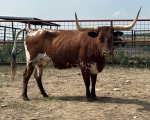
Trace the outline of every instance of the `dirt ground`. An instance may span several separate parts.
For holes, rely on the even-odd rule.
[[[18,66],[16,78],[14,83],[11,83],[10,76],[10,66],[0,66],[0,120],[150,120],[150,69],[127,68],[123,68],[111,65],[107,65],[104,69],[98,76],[96,87],[96,92],[99,99],[95,102],[87,102],[85,95],[85,88],[80,71],[78,68],[60,70],[52,68],[45,68],[43,76],[43,84],[46,91],[49,96],[48,98],[43,98],[38,88],[35,80],[33,76],[31,78],[29,82],[28,89],[28,95],[31,101],[23,101],[20,96],[22,92],[22,73],[25,67],[26,66]]]

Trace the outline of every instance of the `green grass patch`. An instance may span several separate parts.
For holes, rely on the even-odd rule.
[[[26,102],[21,102],[23,103],[16,102],[12,102],[10,103],[10,102],[3,105],[5,108],[25,108],[31,106]]]
[[[47,101],[58,100],[57,98],[53,96],[48,96],[50,97],[44,97],[44,101],[46,102]]]

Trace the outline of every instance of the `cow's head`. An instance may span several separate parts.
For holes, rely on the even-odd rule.
[[[79,31],[89,31],[90,34],[95,32],[97,34],[97,38],[99,39],[102,51],[102,53],[104,56],[108,56],[112,55],[113,47],[113,41],[114,31],[117,30],[128,30],[134,27],[135,24],[138,18],[141,8],[140,8],[136,17],[133,22],[129,25],[121,26],[122,25],[114,26],[108,26],[98,27],[92,26],[86,27],[82,27],[79,25],[76,13],[75,14],[76,26]]]
[[[91,38],[96,38],[99,42],[98,41],[99,47],[101,50],[103,56],[108,56],[112,55],[113,51],[113,34],[112,34],[114,30],[113,27],[107,26],[109,27],[99,27],[97,31],[96,32],[94,31],[87,31],[88,36],[93,37]]]

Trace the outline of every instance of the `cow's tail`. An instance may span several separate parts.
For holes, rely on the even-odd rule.
[[[25,28],[23,29],[21,29],[16,35],[14,40],[14,44],[11,54],[11,68],[12,80],[13,83],[14,79],[16,71],[16,49],[17,47],[16,42],[19,35],[22,31],[27,31],[27,29]]]

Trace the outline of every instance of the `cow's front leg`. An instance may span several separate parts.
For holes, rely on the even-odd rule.
[[[94,100],[91,95],[90,90],[90,71],[91,70],[82,68],[81,70],[83,79],[85,84],[86,90],[86,96],[88,101],[94,101]]]
[[[97,100],[98,99],[96,95],[95,88],[96,83],[97,79],[97,74],[91,74],[91,78],[92,86],[91,91],[91,95],[94,100]]]

